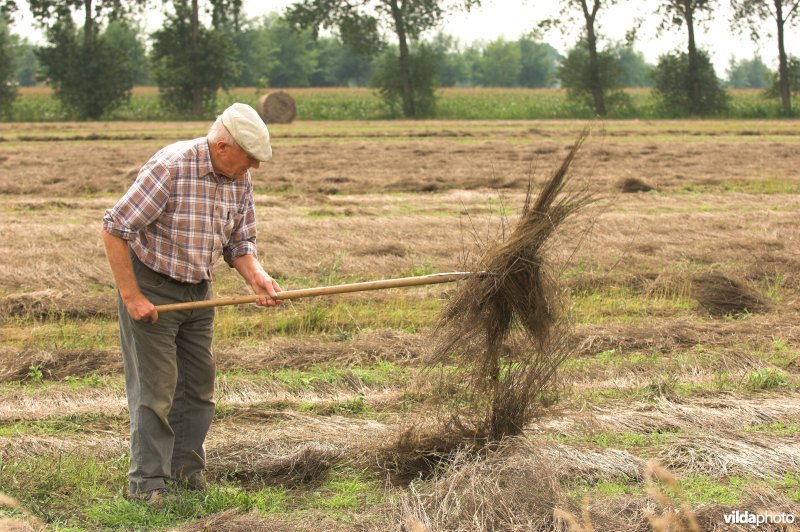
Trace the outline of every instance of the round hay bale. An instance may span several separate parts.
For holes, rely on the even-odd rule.
[[[296,104],[293,98],[285,92],[279,91],[260,97],[257,106],[257,111],[265,123],[270,124],[276,123],[287,124],[292,122],[296,115]]]
[[[627,178],[620,182],[619,187],[622,192],[626,193],[647,192],[653,190],[653,187],[648,184],[642,180],[638,178]]]
[[[691,284],[692,295],[704,309],[713,316],[720,317],[727,315],[734,315],[746,313],[758,313],[766,311],[770,307],[768,303],[756,289],[742,281],[728,277],[720,273],[709,273],[692,278]]]

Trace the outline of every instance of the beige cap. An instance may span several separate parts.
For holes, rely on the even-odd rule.
[[[262,162],[269,161],[272,157],[269,133],[266,125],[256,111],[248,105],[241,103],[234,103],[223,112],[221,116],[222,123],[228,130],[236,142],[244,150],[252,157]]]

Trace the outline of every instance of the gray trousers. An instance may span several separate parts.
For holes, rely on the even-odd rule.
[[[129,492],[140,493],[164,487],[167,479],[187,478],[205,468],[204,442],[214,414],[213,396],[215,372],[215,362],[211,346],[214,315],[214,308],[188,311],[178,311],[160,314],[156,324],[133,320],[119,298],[120,335],[130,419],[130,447]],[[203,282],[198,285],[180,285],[147,268],[131,252],[134,271],[140,290],[154,305],[210,299],[211,295],[210,282]]]

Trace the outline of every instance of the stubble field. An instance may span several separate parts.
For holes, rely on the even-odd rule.
[[[0,492],[17,499],[22,507],[0,509],[0,517],[56,528],[143,528],[305,530],[382,530],[569,529],[570,517],[597,530],[651,530],[664,515],[707,530],[752,530],[723,520],[728,512],[772,512],[800,517],[800,250],[800,176],[797,170],[800,123],[791,121],[625,121],[589,124],[593,130],[572,170],[576,186],[586,186],[602,198],[557,236],[549,252],[561,284],[569,290],[576,354],[564,364],[557,393],[544,397],[524,435],[472,455],[415,436],[435,434],[459,400],[439,377],[451,370],[423,371],[437,314],[455,286],[444,285],[289,302],[278,310],[228,306],[217,311],[215,346],[218,366],[217,413],[207,444],[211,488],[155,510],[125,499],[128,427],[117,332],[115,290],[99,237],[101,215],[123,194],[141,164],[164,143],[204,135],[203,123],[0,124]],[[502,225],[520,213],[529,179],[540,184],[561,161],[586,123],[569,121],[421,122],[306,122],[272,127],[274,160],[254,173],[261,261],[286,289],[463,269],[479,248],[502,238]],[[711,273],[724,275],[759,293],[763,310],[713,314],[697,300],[699,283]],[[214,290],[219,297],[248,293],[245,286],[222,261],[215,268]],[[402,469],[388,457],[400,446],[423,460],[412,470]],[[648,192],[623,193],[623,181],[636,178],[653,188]]]

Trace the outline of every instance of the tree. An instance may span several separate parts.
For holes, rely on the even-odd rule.
[[[455,38],[440,32],[434,36],[430,43],[430,47],[435,54],[438,62],[437,81],[438,85],[442,87],[452,87],[458,85],[466,85],[471,83],[469,66],[465,56],[460,49],[460,44]]]
[[[399,87],[382,87],[382,94],[401,94],[404,114],[407,118],[417,116],[416,97],[429,98],[421,89],[414,87],[414,80],[422,80],[426,88],[433,86],[420,75],[412,72],[411,42],[417,40],[422,33],[436,26],[448,11],[462,8],[467,10],[481,0],[300,0],[288,8],[287,17],[297,28],[332,28],[337,30],[342,41],[357,50],[370,55],[377,54],[386,44],[386,32],[392,32],[397,39],[398,46],[396,75],[383,75],[379,77],[386,83],[397,83]],[[416,61],[417,66],[425,70],[427,63],[421,59]]]
[[[302,87],[310,85],[310,81],[318,65],[317,58],[319,53],[315,41],[315,37],[311,31],[295,32],[285,19],[274,14],[266,16],[262,19],[258,34],[256,48],[259,52],[258,63],[262,65],[269,65],[268,69],[255,67],[257,72],[263,72],[263,76],[271,87]]]
[[[35,52],[36,48],[25,39],[13,34],[12,33],[11,38],[14,60],[16,67],[16,81],[19,86],[27,87],[34,86],[37,82],[37,73],[40,68],[39,60]]]
[[[744,59],[737,61],[731,56],[728,71],[728,82],[731,87],[744,89],[753,88],[763,88],[767,87],[771,79],[772,75],[768,68],[758,56],[755,56],[751,59]]]
[[[212,28],[206,28],[200,24],[198,0],[173,0],[174,13],[168,16],[164,26],[152,34],[153,46],[151,55],[153,76],[158,86],[162,102],[168,107],[180,113],[185,113],[188,109],[193,117],[200,118],[215,104],[217,91],[221,88],[228,88],[236,78],[239,68],[231,27],[238,27],[238,4],[222,0],[213,0]]]
[[[536,41],[526,36],[521,38],[517,41],[520,51],[520,68],[518,84],[525,87],[536,88],[548,87],[552,85],[557,71],[557,65],[561,58],[560,54],[549,44]]]
[[[480,66],[480,85],[491,87],[509,87],[517,85],[521,69],[521,55],[520,48],[517,43],[500,38],[487,44],[483,51]]]
[[[38,57],[43,71],[57,98],[80,119],[97,119],[111,109],[129,99],[134,77],[126,51],[118,48],[119,42],[108,35],[108,28],[101,32],[102,23],[107,20],[123,23],[125,15],[137,6],[143,6],[146,0],[133,0],[124,3],[119,0],[27,0],[33,14],[40,23],[47,25],[47,36],[49,44],[38,51]],[[72,12],[83,10],[84,21],[81,29],[77,28],[72,18]]]
[[[667,54],[661,57],[653,73],[654,87],[654,92],[659,101],[664,114],[675,117],[689,115],[701,116],[717,114],[726,111],[728,104],[728,95],[720,86],[709,57],[704,51],[696,50],[694,67],[690,67],[690,60],[687,53]],[[696,92],[689,90],[693,87]]]
[[[438,56],[429,44],[421,42],[414,45],[409,51],[408,64],[411,77],[409,81],[413,91],[411,97],[414,101],[414,117],[429,117],[435,115],[435,105],[436,73],[438,69]],[[375,72],[370,83],[371,87],[377,89],[381,97],[387,105],[392,116],[406,115],[404,86],[401,80],[403,76],[398,59],[398,49],[394,46],[387,46],[376,61]]]
[[[653,65],[647,63],[642,53],[634,49],[632,43],[620,43],[609,48],[609,52],[615,57],[620,73],[619,85],[623,87],[645,87],[652,86],[652,77]]]
[[[600,91],[599,98],[603,103],[604,109],[612,109],[629,104],[629,98],[621,89],[622,72],[618,61],[614,54],[608,51],[601,51],[596,54],[594,67],[592,67],[590,53],[585,43],[579,42],[575,47],[571,49],[559,68],[558,73],[562,86],[567,89],[570,98],[580,102],[597,112],[598,90]]]
[[[104,32],[105,37],[112,49],[120,51],[121,57],[130,67],[134,85],[147,85],[150,81],[149,62],[142,37],[142,29],[125,20],[115,19],[110,21]]]
[[[586,48],[587,56],[586,66],[587,70],[586,74],[576,74],[576,78],[586,85],[580,92],[583,93],[585,88],[591,94],[594,111],[598,116],[605,116],[607,112],[605,96],[609,88],[602,84],[609,77],[603,74],[603,60],[600,56],[597,45],[598,35],[596,26],[598,14],[603,7],[615,4],[617,0],[565,0],[562,5],[561,18],[557,20],[550,19],[542,22],[539,27],[546,29],[553,27],[561,27],[566,24],[574,23],[574,11],[580,10],[583,20],[584,37],[579,41]]]
[[[660,11],[663,16],[662,29],[672,26],[686,26],[688,41],[686,58],[679,57],[674,61],[659,62],[659,67],[663,67],[675,75],[674,69],[685,64],[686,72],[681,78],[686,84],[687,97],[685,101],[688,105],[688,112],[693,115],[704,115],[719,111],[719,108],[709,109],[705,106],[709,104],[719,105],[728,100],[716,94],[723,91],[716,79],[713,66],[707,56],[697,48],[695,37],[695,25],[701,23],[703,17],[708,15],[715,6],[715,0],[666,0],[660,4]],[[660,76],[663,81],[672,82]]]
[[[349,47],[336,38],[332,37],[317,38],[316,45],[318,50],[316,71],[311,76],[310,81],[312,86],[366,86],[373,75],[373,66],[370,58]]]
[[[14,77],[16,68],[11,44],[11,36],[8,28],[8,24],[5,16],[0,15],[0,116],[10,116],[12,104],[16,97],[17,93]]]
[[[800,0],[730,0],[734,11],[734,23],[740,26],[745,25],[750,26],[752,40],[758,40],[760,30],[759,23],[766,20],[771,19],[775,22],[779,58],[778,75],[782,114],[791,115],[791,84],[789,68],[789,60],[785,48],[785,33],[787,26],[797,22],[800,18]]]

